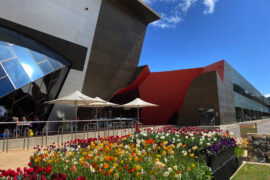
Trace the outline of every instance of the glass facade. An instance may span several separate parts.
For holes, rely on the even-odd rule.
[[[19,33],[3,27],[0,27],[0,121],[10,121],[12,116],[15,116],[21,118],[21,116],[27,116],[28,119],[32,120],[34,115],[38,115],[41,120],[45,120],[47,117],[52,105],[44,104],[44,102],[56,98],[61,88],[67,74],[69,70],[70,64],[65,58],[38,42],[30,38]]]
[[[261,112],[268,113],[270,113],[270,109],[269,106],[270,104],[269,99],[266,98],[254,87],[244,78],[233,68],[231,66],[232,72],[232,81],[233,85],[234,93],[235,106],[239,108]]]

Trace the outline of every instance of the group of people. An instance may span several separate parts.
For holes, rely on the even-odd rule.
[[[19,131],[19,134],[23,134],[26,128],[29,128],[29,130],[33,131],[33,134],[36,135],[40,134],[44,125],[40,123],[32,123],[34,122],[38,122],[40,121],[38,116],[36,115],[35,114],[33,121],[28,121],[26,116],[22,116],[20,121],[18,117],[12,117],[12,121],[17,123],[13,125],[15,130],[15,131]]]

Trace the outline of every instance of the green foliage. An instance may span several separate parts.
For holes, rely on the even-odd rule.
[[[240,146],[237,146],[235,149],[235,156],[238,158],[240,158],[244,156],[244,151],[245,151],[244,147]]]
[[[249,164],[245,164],[240,170],[232,179],[233,180],[269,180],[270,178],[270,166],[264,165]]]

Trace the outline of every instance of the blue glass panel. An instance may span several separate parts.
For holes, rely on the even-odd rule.
[[[65,65],[69,65],[70,63],[63,57],[55,52],[49,48],[41,44],[39,44],[39,46],[42,50],[44,55],[46,55],[49,60],[57,61],[61,64],[59,65],[63,64],[63,66]],[[57,69],[59,68],[57,63],[56,68]],[[54,62],[51,63],[54,64]]]
[[[6,74],[3,69],[1,65],[0,66],[0,78],[6,75]]]
[[[0,89],[0,98],[13,91],[14,91],[14,88],[12,84],[8,78],[7,76],[6,78],[4,78],[0,79],[0,86],[1,84]]]
[[[9,48],[8,43],[0,41],[0,61],[7,59],[9,59],[13,57],[14,57],[14,55],[10,49],[10,46]]]
[[[38,66],[35,61],[32,57],[29,51],[25,48],[19,46],[13,45],[12,47],[14,51],[22,65],[25,71],[31,79],[32,81],[36,81],[34,80],[38,79],[43,76],[43,73]]]
[[[39,62],[43,61],[47,59],[46,56],[45,56],[42,54],[36,51],[29,50],[31,51],[31,53],[37,62]]]
[[[50,62],[46,61],[39,64],[39,65],[42,70],[43,70],[44,74],[48,74],[54,71],[52,67],[49,63]]]
[[[55,70],[62,68],[64,65],[58,61],[49,57],[48,58],[48,59],[53,67],[55,68]]]
[[[6,61],[2,63],[2,64],[5,69],[7,73],[11,79],[16,88],[19,88],[31,82],[30,81],[30,80],[23,68],[17,59],[11,59],[13,60]]]

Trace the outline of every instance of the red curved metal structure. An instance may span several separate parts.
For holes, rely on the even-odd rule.
[[[127,94],[130,92],[135,90],[138,91],[139,97],[144,100],[159,105],[158,107],[148,108],[143,108],[141,111],[141,121],[145,124],[152,124],[150,125],[159,124],[168,124],[168,123],[176,111],[179,116],[187,92],[189,87],[193,80],[204,73],[212,71],[216,71],[222,81],[223,81],[224,77],[224,60],[218,62],[208,66],[201,68],[190,69],[170,71],[160,72],[150,72],[150,71],[147,65],[140,74],[132,84],[124,88],[120,89],[114,94],[113,98],[122,94]]]

